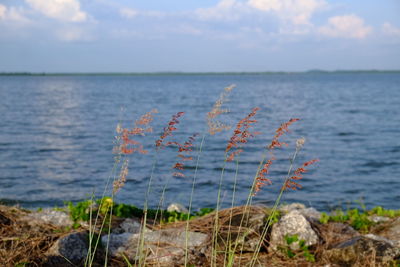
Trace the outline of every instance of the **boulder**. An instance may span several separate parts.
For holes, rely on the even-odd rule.
[[[361,266],[375,266],[378,264],[388,264],[393,261],[396,257],[400,256],[400,249],[393,246],[389,243],[382,240],[377,240],[369,238],[365,236],[358,236],[337,244],[334,248],[324,251],[323,256],[325,258],[330,262],[342,266],[352,266],[356,265]]]
[[[290,204],[285,204],[280,206],[279,209],[280,210],[285,213],[288,213],[294,210],[299,210],[304,209],[307,207],[303,204],[299,203],[292,203]]]
[[[309,246],[314,245],[318,243],[319,239],[317,234],[311,226],[310,222],[307,219],[302,213],[297,210],[292,210],[281,218],[278,223],[275,223],[272,228],[270,244],[270,249],[276,250],[280,247],[286,247],[287,243],[284,236],[290,236],[297,235],[299,240],[304,240],[306,245]],[[290,246],[291,249],[296,250],[300,248],[298,242],[293,242]]]
[[[320,219],[321,215],[321,213],[314,208],[313,207],[309,207],[307,208],[304,204],[298,203],[293,203],[291,204],[279,206],[279,210],[287,214],[288,213],[295,210],[299,212],[305,216],[309,219],[317,221]]]
[[[70,262],[76,265],[82,264],[86,258],[88,251],[88,236],[87,232],[75,232],[77,233],[72,233],[59,238],[53,245],[46,253],[47,259],[46,266],[63,266],[63,264],[67,264]]]
[[[131,234],[139,233],[141,228],[141,225],[138,219],[128,218],[124,219],[123,218],[122,222],[116,224],[118,225],[112,229],[112,233],[116,234],[127,233],[133,233]]]
[[[349,225],[343,223],[335,222],[330,222],[326,224],[315,224],[315,225],[318,229],[319,235],[322,240],[329,246],[327,247],[331,247],[339,243],[352,238],[360,235],[360,233],[358,232],[353,228]]]
[[[144,235],[144,249],[149,256],[147,256],[146,260],[151,261],[155,261],[159,264],[164,264],[167,266],[172,264],[179,259],[181,259],[184,255],[186,244],[186,234],[185,230],[172,228],[170,229],[166,229],[155,231],[147,231]],[[140,233],[133,234],[131,233],[123,233],[121,234],[110,234],[109,251],[111,255],[116,256],[123,254],[132,260],[138,260],[137,254],[140,236]],[[195,232],[188,232],[188,242],[187,247],[191,250],[206,243],[208,237],[206,234]],[[108,235],[102,237],[103,246],[106,246]]]
[[[379,236],[384,237],[390,240],[394,243],[394,245],[400,248],[400,217],[397,218],[392,220],[388,222],[382,223],[376,228],[372,230],[372,233]]]
[[[22,219],[27,221],[31,224],[38,224],[43,223],[52,224],[56,226],[62,227],[66,227],[70,226],[74,223],[73,222],[70,217],[66,212],[53,210],[51,209],[43,209],[42,211],[38,212],[34,212],[26,214]]]

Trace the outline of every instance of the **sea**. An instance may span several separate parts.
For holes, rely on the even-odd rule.
[[[296,181],[302,188],[284,190],[281,202],[286,203],[299,202],[326,212],[338,207],[373,207],[378,205],[393,209],[400,209],[400,72],[307,72],[303,73],[230,73],[190,74],[180,73],[95,75],[0,75],[0,203],[31,208],[63,206],[67,201],[75,202],[110,194],[114,178],[118,179],[122,161],[129,160],[127,182],[115,193],[115,201],[143,207],[146,197],[150,207],[167,206],[172,203],[179,203],[187,207],[191,199],[193,210],[216,206],[219,192],[222,207],[242,205],[247,201],[252,183],[262,160],[274,159],[267,176],[273,183],[264,185],[251,200],[253,204],[273,205],[286,179],[305,162],[314,159],[319,161],[307,167],[302,179]],[[154,109],[158,110],[148,127],[152,127],[152,132],[129,137],[142,145],[147,154],[135,153],[119,156],[113,147],[118,146],[117,124],[130,130],[141,116]],[[233,161],[226,161],[226,148],[240,121],[246,118],[256,107],[260,109],[251,118],[248,138],[229,152],[240,150]],[[211,136],[206,119],[226,87],[232,85],[236,86],[219,102],[222,112],[215,120],[231,127]],[[294,118],[298,119],[278,140],[287,144],[270,152],[268,147],[281,124]],[[185,112],[173,125],[176,129],[163,142],[168,145],[157,149],[155,143],[167,128],[174,114]],[[197,134],[190,151],[185,154],[188,160],[182,162],[178,148],[173,142],[184,144],[192,134]],[[296,140],[303,137],[307,140],[294,159]],[[178,162],[183,163],[182,177],[175,177],[173,166]]]

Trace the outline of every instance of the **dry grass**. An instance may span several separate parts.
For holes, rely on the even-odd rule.
[[[14,208],[0,206],[0,262],[1,266],[14,266],[19,263],[29,262],[33,266],[41,266],[43,255],[62,234],[62,229],[61,229],[49,224],[34,225],[25,220],[22,220],[23,215],[25,215],[29,212]]]

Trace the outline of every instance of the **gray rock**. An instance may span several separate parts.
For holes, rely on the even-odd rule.
[[[70,217],[66,212],[61,211],[57,211],[50,209],[45,209],[39,212],[33,212],[26,215],[25,215],[23,219],[29,221],[31,225],[32,224],[37,224],[38,222],[36,221],[42,221],[40,222],[51,224],[62,227],[66,227],[70,226],[74,223],[73,222]]]
[[[188,247],[194,247],[202,245],[206,241],[207,237],[205,234],[196,232],[189,232],[187,233],[181,229],[175,229],[171,228],[173,229],[168,229],[150,232],[151,233],[146,233],[145,238],[146,243],[165,243],[171,245],[175,247],[179,247],[184,248],[186,244],[186,235],[188,239]]]
[[[173,212],[173,211],[181,213],[188,213],[188,209],[182,205],[178,203],[172,203],[167,207],[167,211],[169,212]]]
[[[375,234],[384,237],[394,242],[395,246],[399,247],[400,249],[400,216],[392,221],[380,224],[379,226],[382,226],[376,230],[372,232]]]
[[[383,237],[372,234],[367,234],[363,236],[376,241],[380,241],[388,243],[392,246],[395,246],[395,243],[393,241]]]
[[[125,232],[130,233],[139,233],[141,228],[141,224],[137,221],[133,219],[127,218],[120,224],[120,228]]]
[[[51,263],[56,264],[66,263],[71,262],[77,265],[82,263],[86,258],[88,250],[88,234],[85,232],[79,232],[75,233],[69,234],[58,239],[53,245],[46,253],[46,255]]]
[[[350,226],[346,224],[337,222],[330,222],[326,224],[314,224],[318,229],[319,236],[323,239],[325,243],[329,244],[331,246],[344,241],[360,235],[357,231]]]
[[[372,216],[368,216],[368,219],[373,222],[376,223],[380,223],[390,221],[390,218],[382,216],[374,215],[370,215]]]
[[[127,233],[120,233],[122,234],[117,234],[103,235],[101,239],[102,243],[104,247],[107,247],[107,242],[108,244],[108,248],[111,255],[115,256],[124,251],[128,247],[130,243],[134,243],[130,241],[134,239],[138,240],[137,239],[137,234]],[[137,245],[133,244],[136,249]]]
[[[282,205],[278,208],[283,212],[288,213],[294,210],[299,210],[304,209],[307,207],[303,204],[299,203],[292,203],[290,204]]]
[[[157,261],[157,263],[170,264],[178,258],[181,258],[184,253],[186,245],[186,233],[180,229],[165,229],[163,230],[146,232],[144,236],[144,249],[151,255],[146,259]],[[111,234],[110,238],[109,249],[111,255],[116,256],[122,253],[132,260],[137,259],[136,253],[137,254],[140,236],[140,233],[135,234],[127,233],[121,234]],[[208,236],[204,234],[196,232],[188,232],[188,242],[187,247],[192,250],[197,247],[203,245],[207,240]],[[106,246],[108,235],[102,237],[103,246]]]
[[[297,235],[300,240],[305,240],[305,244],[308,246],[317,244],[319,240],[317,233],[312,228],[310,223],[303,214],[297,210],[292,210],[287,214],[282,217],[279,222],[273,225],[271,235],[270,246],[273,250],[277,250],[280,247],[286,247],[287,243],[284,236],[290,235],[288,236]],[[298,242],[293,242],[290,246],[291,249],[296,250],[300,248]]]
[[[285,213],[288,213],[295,210],[299,211],[302,214],[310,219],[315,220],[319,220],[321,216],[321,213],[314,208],[313,207],[305,208],[307,207],[303,204],[299,203],[291,203],[293,204],[284,205],[280,206],[279,210]]]
[[[400,249],[392,246],[390,243],[384,241],[376,240],[363,236],[358,236],[338,244],[332,249],[328,250],[324,252],[324,257],[328,259],[332,263],[337,264],[341,266],[351,266],[355,265],[362,266],[370,265],[372,262],[386,264],[393,261],[394,258],[400,256]]]
[[[123,219],[119,224],[112,229],[112,233],[115,234],[130,233],[134,234],[136,233],[140,233],[141,225],[139,221],[137,219],[127,218],[128,219]]]

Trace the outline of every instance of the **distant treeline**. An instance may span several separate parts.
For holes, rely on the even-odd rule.
[[[336,74],[347,73],[351,74],[358,73],[400,73],[400,70],[337,70],[333,71],[319,70],[310,70],[308,71],[300,72],[277,71],[255,72],[131,72],[91,72],[83,73],[77,72],[78,73],[69,72],[62,73],[30,72],[0,72],[0,76],[132,76],[155,75],[260,75],[283,74]]]

